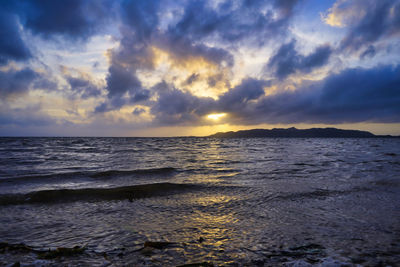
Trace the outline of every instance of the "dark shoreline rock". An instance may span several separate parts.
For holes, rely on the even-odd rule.
[[[85,247],[75,246],[72,248],[70,248],[60,247],[54,250],[50,250],[38,253],[38,258],[41,259],[53,259],[61,257],[65,257],[72,256],[80,254],[83,254],[86,249]]]
[[[151,241],[146,241],[144,244],[144,248],[149,247],[157,249],[164,249],[172,245],[173,245],[177,244],[172,242],[167,242]]]
[[[200,262],[198,263],[191,263],[175,266],[178,267],[212,267],[215,265],[209,262]]]
[[[51,249],[45,250],[41,250],[35,249],[22,243],[18,244],[12,244],[5,242],[0,242],[0,253],[4,253],[13,251],[14,252],[33,253],[37,254],[38,258],[41,259],[53,259],[61,257],[72,256],[84,253],[86,249],[86,247],[75,246],[71,248],[64,247],[60,247],[56,249],[52,250]]]

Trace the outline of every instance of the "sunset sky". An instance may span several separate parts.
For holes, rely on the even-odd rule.
[[[59,1],[51,0],[0,0],[0,136],[161,136],[206,135],[221,131],[257,128],[292,127],[304,128],[333,126],[338,128],[367,130],[377,134],[389,134],[400,135],[400,0],[270,0],[205,1],[185,0],[146,1],[78,0]]]

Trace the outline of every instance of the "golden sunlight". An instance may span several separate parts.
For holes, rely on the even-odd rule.
[[[153,45],[151,49],[154,56],[153,61],[155,67],[155,71],[147,71],[139,72],[139,78],[143,79],[147,78],[147,82],[150,86],[157,83],[161,75],[163,80],[173,84],[177,88],[189,91],[196,96],[205,97],[210,97],[216,100],[218,96],[229,89],[230,82],[230,72],[228,67],[222,67],[207,58],[200,56],[177,56],[165,50],[163,50]],[[188,82],[189,77],[195,77],[192,81]]]
[[[217,121],[218,120],[221,118],[226,116],[228,114],[224,113],[214,113],[216,114],[211,114],[207,115],[207,118],[213,120]]]

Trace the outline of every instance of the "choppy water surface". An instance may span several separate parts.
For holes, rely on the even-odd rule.
[[[206,262],[221,266],[338,265],[396,265],[400,260],[400,139],[273,139],[266,138],[244,139],[177,138],[0,138],[0,242],[7,242],[0,245],[0,266],[16,262],[48,266],[172,266],[191,263]],[[73,246],[86,246],[83,253],[51,259],[39,259],[37,251]],[[172,242],[160,249],[147,246],[143,249],[145,241],[159,241]],[[10,248],[21,243],[29,246],[33,250]]]

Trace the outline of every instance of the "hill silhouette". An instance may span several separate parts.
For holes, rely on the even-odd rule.
[[[389,135],[383,136],[375,135],[367,131],[355,130],[348,130],[333,128],[321,128],[299,129],[292,127],[287,129],[281,128],[275,128],[270,130],[266,129],[258,129],[246,130],[223,132],[219,132],[215,134],[209,136],[209,137],[222,138],[243,138],[264,137],[268,137],[272,138],[276,137],[291,138],[364,138],[387,137],[394,137]]]

